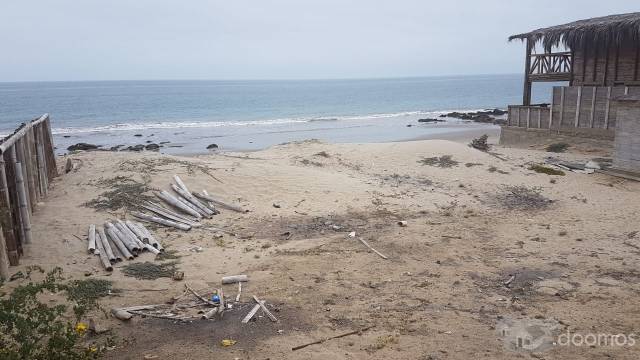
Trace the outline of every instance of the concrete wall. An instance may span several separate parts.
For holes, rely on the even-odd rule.
[[[627,99],[623,99],[616,101],[617,107],[618,125],[615,132],[614,153],[614,158],[613,163],[614,167],[622,170],[640,173],[640,97],[628,97]]]

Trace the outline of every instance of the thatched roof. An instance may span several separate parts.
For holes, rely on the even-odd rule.
[[[612,15],[581,20],[561,25],[538,29],[527,33],[513,35],[509,37],[509,41],[516,39],[524,40],[528,39],[534,42],[541,42],[545,49],[550,49],[554,46],[563,45],[569,48],[575,48],[585,43],[594,44],[619,44],[631,41],[636,43],[640,42],[640,12],[632,13]]]

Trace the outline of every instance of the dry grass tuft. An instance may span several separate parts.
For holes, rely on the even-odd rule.
[[[460,162],[453,160],[451,155],[443,155],[438,157],[423,158],[417,162],[423,165],[434,166],[442,168],[450,168],[458,165]]]

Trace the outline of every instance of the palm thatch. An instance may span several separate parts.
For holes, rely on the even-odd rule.
[[[631,42],[636,43],[640,43],[640,12],[612,15],[581,20],[565,24],[534,30],[530,32],[510,36],[509,41],[517,39],[523,40],[528,39],[534,44],[540,42],[546,50],[551,50],[551,48],[561,45],[573,49],[588,43],[597,45],[606,44],[618,45]]]

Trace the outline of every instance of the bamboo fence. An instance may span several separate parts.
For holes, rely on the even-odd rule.
[[[8,265],[15,266],[19,264],[19,258],[23,255],[25,245],[32,243],[31,218],[38,203],[47,196],[50,182],[58,175],[53,144],[49,115],[45,114],[38,118],[23,124],[12,134],[0,140],[0,278],[7,279],[8,275]]]

